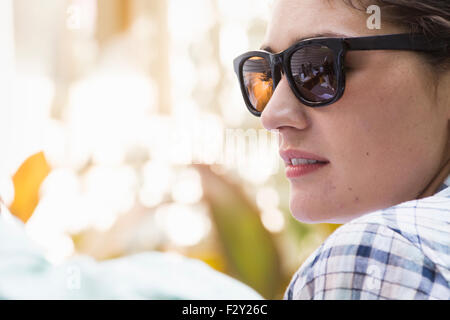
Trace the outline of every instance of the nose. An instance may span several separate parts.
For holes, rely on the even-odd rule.
[[[308,122],[306,108],[309,108],[299,101],[291,90],[285,76],[282,77],[261,115],[261,121],[264,128],[270,131],[271,130],[278,129],[285,126],[293,127],[299,129],[304,129],[308,126]]]

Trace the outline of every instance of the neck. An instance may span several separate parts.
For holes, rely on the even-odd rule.
[[[448,157],[446,161],[441,167],[437,174],[435,175],[431,181],[426,187],[419,195],[416,199],[420,199],[434,195],[438,189],[446,179],[450,173],[450,157]]]

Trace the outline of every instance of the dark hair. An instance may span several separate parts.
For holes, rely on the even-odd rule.
[[[382,12],[382,20],[399,26],[404,28],[411,33],[421,33],[431,39],[438,38],[446,40],[449,44],[448,50],[450,47],[450,0],[342,0],[346,3],[357,9],[366,10],[367,6],[374,4],[379,5]],[[428,53],[424,54],[431,65],[438,67],[450,67],[450,50],[446,51],[442,52]]]

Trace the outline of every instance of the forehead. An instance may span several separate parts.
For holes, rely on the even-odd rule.
[[[357,10],[345,4],[343,0],[276,0],[273,7],[271,18],[264,41],[263,47],[271,47],[273,52],[278,52],[287,48],[301,38],[307,38],[319,34],[329,34],[333,33],[348,36],[369,35],[377,33],[367,28],[366,22],[369,15],[362,11]]]

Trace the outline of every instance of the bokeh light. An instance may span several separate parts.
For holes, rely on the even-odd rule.
[[[16,199],[26,200],[35,194],[39,201],[26,225],[26,232],[52,263],[58,264],[78,254],[87,254],[101,260],[151,250],[178,253],[203,260],[218,270],[231,275],[262,290],[276,288],[263,294],[270,298],[281,296],[289,277],[299,265],[298,250],[303,258],[317,239],[308,235],[313,228],[299,224],[289,217],[287,184],[278,154],[278,136],[263,129],[260,120],[250,115],[243,101],[232,63],[234,57],[261,44],[271,9],[272,0],[157,0],[63,0],[2,0],[0,4],[0,39],[2,46],[0,54],[0,83],[5,90],[0,90],[0,196],[8,207]],[[29,192],[26,182],[15,186],[12,178],[25,160],[42,150],[51,171],[36,190]],[[250,241],[257,236],[281,252],[272,256],[272,248],[257,248],[241,256],[241,243],[233,241],[235,234]],[[255,280],[246,273],[247,268],[268,267],[277,264],[286,268]],[[267,266],[254,266],[259,257],[272,257],[281,261],[266,261]],[[275,285],[265,286],[267,281],[278,281]]]

